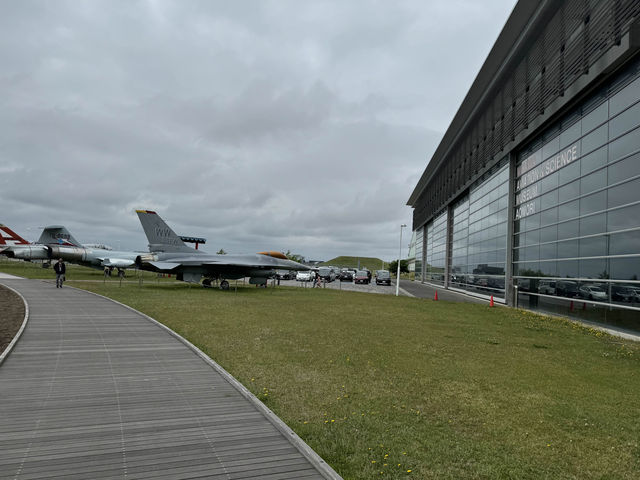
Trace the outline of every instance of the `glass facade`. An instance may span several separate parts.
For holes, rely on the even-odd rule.
[[[514,278],[520,292],[519,305],[558,313],[569,312],[575,315],[637,329],[640,318],[640,78],[627,77],[603,88],[579,108],[569,114],[518,155],[514,218]]]
[[[424,253],[424,234],[424,228],[420,227],[414,232],[415,236],[415,280],[421,281],[423,277]]]
[[[521,149],[513,151],[475,181],[452,202],[443,206],[444,211],[418,230],[422,243],[416,246],[416,279],[485,297],[491,296],[521,307],[574,317],[640,331],[640,59],[637,59],[544,130]],[[507,250],[510,234],[513,248],[510,256]],[[512,260],[511,269],[506,268],[509,256]],[[512,279],[515,289],[506,290]],[[507,270],[511,270],[513,278],[506,278]],[[418,263],[421,259],[422,265],[418,276]],[[509,217],[514,220],[510,230]]]
[[[469,194],[455,204],[452,211],[451,263],[449,273],[449,283],[451,287],[485,295],[492,295],[501,299],[505,299],[505,272],[508,208],[509,166],[506,157],[474,184],[470,189]]]
[[[445,211],[427,224],[426,231],[426,246],[424,272],[424,281],[444,285],[447,238],[447,212]]]

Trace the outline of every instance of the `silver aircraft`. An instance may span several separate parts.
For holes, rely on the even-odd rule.
[[[9,257],[27,260],[46,260],[50,258],[46,246],[31,243],[23,238],[5,225],[0,224],[0,253]]]
[[[30,243],[5,226],[0,224],[0,249],[0,253],[10,257],[26,260],[45,260],[61,258],[68,262],[101,269],[107,268],[110,272],[115,268],[120,276],[124,276],[124,269],[135,266],[135,259],[141,252],[125,251],[115,251],[104,245],[82,245],[75,239],[65,227],[56,225],[45,227],[40,237],[36,243]]]
[[[255,254],[208,254],[201,250],[197,250],[186,245],[163,220],[157,213],[147,210],[137,210],[138,216],[149,242],[149,251],[154,253],[139,255],[135,262],[140,269],[172,274],[176,274],[176,279],[197,284],[204,277],[202,285],[209,288],[214,280],[220,280],[220,289],[229,290],[229,279],[238,279],[250,276],[250,284],[263,285],[276,274],[276,270],[308,270],[309,267],[290,260],[283,254],[279,252],[262,252]]]

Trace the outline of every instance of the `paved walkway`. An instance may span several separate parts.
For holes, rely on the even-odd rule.
[[[438,299],[446,301],[484,304],[488,304],[488,300],[468,295],[445,289],[444,287],[437,288],[433,286],[414,281],[401,279],[400,288],[411,295],[418,298],[434,299],[436,290],[438,293]],[[394,291],[395,289],[395,280],[394,282]]]
[[[330,468],[262,405],[241,393],[241,389],[184,343],[141,314],[103,298],[71,288],[56,289],[52,283],[35,280],[3,280],[2,283],[20,292],[28,302],[30,313],[27,327],[12,352],[0,367],[0,479],[61,479],[152,478],[163,479],[208,478],[232,479],[339,478]]]

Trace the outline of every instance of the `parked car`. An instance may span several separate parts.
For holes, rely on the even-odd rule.
[[[370,283],[369,272],[365,270],[358,270],[354,279],[354,283],[358,284],[368,284]]]
[[[640,302],[640,286],[638,286],[634,285],[629,287],[633,292],[633,296],[631,300],[632,303]]]
[[[577,282],[573,281],[561,281],[556,281],[556,295],[564,297],[574,297],[578,296],[579,292],[578,286]]]
[[[556,281],[545,280],[541,280],[538,287],[538,293],[542,294],[551,295],[556,295]]]
[[[313,281],[316,275],[314,271],[299,271],[296,275],[296,280],[299,281],[306,282]]]
[[[588,285],[584,285],[579,288],[579,295],[583,298],[591,300],[599,300],[606,301],[608,297],[607,292],[599,286]]]
[[[612,285],[611,289],[612,295],[612,300],[617,301],[625,302],[629,302],[629,303],[633,302],[636,295],[636,291],[632,288],[628,286],[624,285]]]
[[[293,271],[277,271],[276,276],[278,278],[281,280],[291,280],[295,278],[296,278],[296,273]]]
[[[386,270],[377,270],[375,275],[376,285],[384,284],[390,286],[391,284],[391,279],[390,272]]]
[[[327,282],[331,282],[335,281],[336,277],[336,275],[334,269],[330,267],[319,267],[318,270],[318,278],[320,278],[326,281]]]
[[[344,269],[340,272],[339,277],[338,277],[340,281],[345,282],[349,282],[353,281],[353,274],[350,270]]]

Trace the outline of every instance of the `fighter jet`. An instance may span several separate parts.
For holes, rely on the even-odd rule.
[[[45,246],[31,243],[20,236],[5,225],[0,224],[0,253],[13,258],[17,258],[25,260],[46,260],[50,258],[48,250]]]
[[[37,243],[30,243],[4,225],[0,225],[0,249],[0,253],[10,257],[26,260],[48,260],[52,258],[62,258],[68,262],[101,269],[108,268],[110,272],[116,267],[120,276],[124,276],[124,268],[135,267],[135,259],[141,252],[125,251],[115,251],[104,245],[82,245],[75,239],[65,227],[56,225],[45,227]]]
[[[135,267],[135,259],[141,252],[127,251],[116,251],[105,245],[90,244],[86,245],[80,244],[67,230],[64,226],[48,226],[43,231],[38,243],[46,245],[49,250],[50,258],[62,258],[69,262],[100,269],[108,268],[109,270],[118,269],[118,276],[124,276],[124,269],[132,267]]]
[[[183,242],[156,212],[147,210],[136,211],[149,242],[149,251],[154,253],[139,255],[136,259],[137,266],[142,269],[165,273],[176,274],[176,279],[197,284],[204,277],[202,285],[209,288],[214,280],[220,280],[220,289],[229,290],[229,279],[235,279],[250,277],[250,284],[263,285],[276,274],[276,270],[308,270],[309,267],[290,260],[282,253],[269,251],[255,254],[209,254],[201,250],[197,250],[187,246]]]

